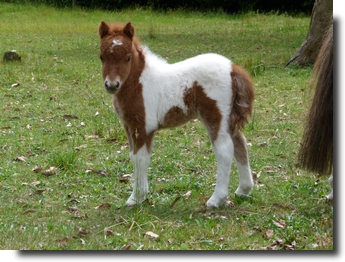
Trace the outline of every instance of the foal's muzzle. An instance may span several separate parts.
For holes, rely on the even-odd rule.
[[[111,82],[112,81],[105,80],[104,84],[105,88],[108,93],[112,94],[116,93],[120,86],[120,82],[119,81],[115,81]]]

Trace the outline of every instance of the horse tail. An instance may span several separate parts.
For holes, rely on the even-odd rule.
[[[244,126],[244,125],[248,123],[250,118],[252,114],[254,97],[254,86],[250,76],[246,70],[239,66],[232,64],[232,70],[231,74],[233,95],[232,100],[232,109],[230,115],[230,130],[232,134],[235,131],[241,130]]]
[[[315,89],[311,105],[308,112],[307,119],[304,127],[304,131],[298,155],[298,160],[301,167],[309,171],[322,175],[331,173],[333,165],[333,23],[330,28],[326,33],[324,40],[317,57],[313,70],[311,87]]]

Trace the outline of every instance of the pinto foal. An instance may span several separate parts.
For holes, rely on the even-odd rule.
[[[137,204],[145,200],[148,190],[147,170],[152,149],[153,138],[156,131],[163,128],[172,128],[185,123],[192,119],[199,118],[207,129],[217,161],[217,176],[215,189],[213,194],[206,204],[209,207],[217,207],[224,203],[228,195],[229,178],[233,156],[235,157],[239,173],[239,186],[235,193],[239,195],[249,195],[253,187],[253,183],[246,145],[246,140],[241,130],[251,115],[254,96],[253,84],[247,72],[224,57],[216,54],[204,54],[173,64],[169,64],[164,60],[151,52],[147,47],[140,44],[134,34],[134,27],[129,21],[126,25],[118,24],[107,25],[103,20],[99,26],[100,43],[100,58],[102,62],[102,73],[106,91],[113,95],[113,101],[116,112],[126,132],[130,147],[130,155],[134,168],[134,175],[133,192],[125,204],[129,206]]]

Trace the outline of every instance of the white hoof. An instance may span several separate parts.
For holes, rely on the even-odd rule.
[[[213,195],[207,202],[206,205],[208,208],[216,207],[217,208],[222,205],[225,201],[226,200],[226,196],[224,197],[218,197]]]
[[[333,189],[330,194],[325,197],[329,200],[333,200]]]
[[[134,195],[133,197],[133,193],[128,199],[126,202],[126,206],[133,206],[141,203],[146,200],[146,196],[142,196]]]
[[[239,196],[248,196],[246,197],[250,196],[251,193],[253,189],[253,186],[248,186],[250,187],[244,187],[246,188],[240,187],[239,186],[235,192],[236,195]]]

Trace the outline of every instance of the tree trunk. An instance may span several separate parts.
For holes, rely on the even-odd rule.
[[[308,34],[306,39],[297,51],[289,60],[285,66],[286,67],[296,62],[301,66],[303,66],[314,63],[316,59],[319,50],[325,33],[331,24],[333,20],[333,0],[315,0],[311,15],[310,26]]]

